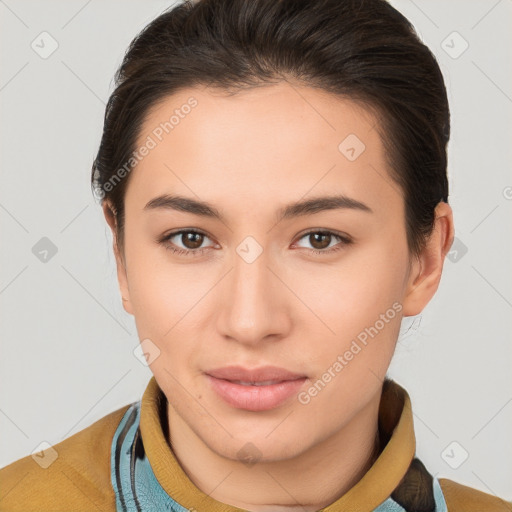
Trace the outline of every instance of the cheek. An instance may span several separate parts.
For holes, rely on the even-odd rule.
[[[141,341],[148,339],[152,342],[148,345],[159,355],[151,362],[151,371],[159,381],[172,388],[174,394],[176,393],[174,377],[182,382],[184,372],[195,366],[196,348],[199,342],[201,331],[193,321],[200,311],[200,299],[211,288],[183,267],[157,264],[149,258],[131,260],[132,267],[137,270],[130,276],[130,294],[137,333]]]
[[[126,251],[128,267],[128,280],[133,313],[141,336],[161,338],[165,336],[171,338],[175,331],[181,330],[186,323],[180,321],[186,317],[188,312],[196,306],[212,286],[215,275],[207,265],[185,264],[176,264],[171,262],[171,252],[153,242],[145,240],[138,241],[134,234],[126,243]]]
[[[186,279],[183,275],[176,272],[159,273],[157,269],[148,269],[147,273],[143,274],[143,269],[139,267],[139,279],[133,279],[134,289],[129,292],[132,299],[134,315],[140,336],[153,337],[167,343],[174,338],[184,336],[188,322],[194,315],[194,309],[208,290],[208,286],[199,284],[192,279]]]
[[[294,292],[323,321],[324,327],[319,322],[319,328],[323,328],[323,334],[332,334],[343,340],[356,335],[357,331],[374,324],[395,302],[402,303],[407,260],[406,255],[391,248],[381,246],[355,251],[337,264],[328,266],[310,264],[308,268],[303,268],[301,272],[289,270],[289,280],[295,283]],[[314,315],[307,315],[314,321]]]
[[[302,296],[305,303],[310,305],[316,316],[308,314],[309,325],[315,325],[313,336],[322,341],[306,348],[315,378],[324,381],[334,382],[318,402],[327,403],[332,400],[338,401],[345,388],[361,390],[361,397],[366,387],[369,394],[373,392],[373,385],[377,385],[384,377],[392,357],[400,328],[402,313],[403,284],[407,266],[406,246],[382,243],[366,247],[349,256],[339,265],[311,270],[300,281],[301,285],[296,294]]]

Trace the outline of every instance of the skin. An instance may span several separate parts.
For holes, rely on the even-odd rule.
[[[139,144],[192,95],[199,104],[133,169],[126,193],[124,247],[117,247],[115,220],[105,203],[104,213],[113,233],[119,283],[127,313],[134,315],[140,340],[149,338],[161,352],[149,367],[169,401],[168,416],[171,446],[185,472],[196,486],[216,500],[252,511],[317,510],[335,501],[359,480],[372,464],[382,383],[395,348],[402,316],[418,315],[434,295],[440,281],[444,259],[454,237],[451,207],[444,203],[437,205],[435,229],[421,255],[413,257],[407,248],[403,196],[387,171],[384,148],[371,113],[353,102],[308,87],[282,82],[228,96],[221,91],[194,87],[175,94],[150,111],[141,129]],[[307,376],[302,392],[321,377],[365,327],[373,325],[396,302],[403,308],[307,405],[294,397],[275,409],[259,412],[241,410],[226,404],[209,386],[204,371],[233,364],[251,368],[272,364]],[[326,210],[277,222],[277,211],[290,202],[339,192],[367,205],[373,212],[347,208]],[[169,209],[143,210],[147,202],[162,194],[176,194],[211,203],[224,215],[224,221]],[[198,256],[177,255],[157,241],[167,233],[191,227],[206,234],[196,242],[178,234],[167,243],[182,249],[207,248]],[[337,146],[351,133],[367,146],[355,161],[349,161]],[[247,263],[235,250],[247,236],[252,236],[264,251],[253,263]],[[236,453],[249,442],[258,448],[261,459],[249,468]],[[312,229],[335,232],[324,242],[304,233]],[[340,250],[315,256],[313,249],[325,251],[336,246]],[[352,243],[343,244],[336,233],[350,236]]]

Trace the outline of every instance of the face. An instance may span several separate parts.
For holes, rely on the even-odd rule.
[[[150,356],[150,368],[169,401],[174,420],[218,455],[234,460],[240,457],[239,450],[249,442],[256,446],[262,458],[269,461],[291,458],[330,438],[353,421],[378,395],[393,352],[403,314],[410,310],[417,267],[407,248],[403,196],[388,173],[383,145],[372,114],[352,102],[311,88],[281,83],[232,95],[193,87],[167,98],[148,113],[136,145],[150,148],[131,173],[125,197],[124,254],[118,261],[118,273],[126,310],[135,317],[138,334]]]

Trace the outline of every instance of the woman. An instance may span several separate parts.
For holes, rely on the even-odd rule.
[[[124,309],[135,318],[143,356],[154,375],[140,401],[121,408],[41,454],[42,459],[55,459],[44,468],[27,456],[1,470],[2,487],[9,490],[0,501],[1,510],[348,511],[512,511],[511,503],[451,481],[433,477],[416,456],[411,406],[406,390],[386,377],[403,317],[418,315],[435,295],[454,232],[446,172],[446,147],[449,137],[449,108],[442,75],[432,54],[419,40],[409,22],[385,1],[202,0],[177,5],[154,20],[132,43],[116,76],[116,88],[107,105],[103,135],[92,173],[93,193],[100,199],[111,233]]]

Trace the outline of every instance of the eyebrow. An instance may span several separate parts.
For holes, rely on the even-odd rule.
[[[278,210],[277,215],[277,222],[284,220],[301,216],[310,215],[329,210],[338,209],[346,209],[357,210],[370,213],[374,213],[372,209],[362,202],[343,195],[329,195],[298,201],[287,205]],[[152,199],[145,205],[144,210],[146,211],[163,209],[179,211],[205,217],[214,218],[224,222],[225,219],[218,209],[209,203],[184,196],[165,194]]]

